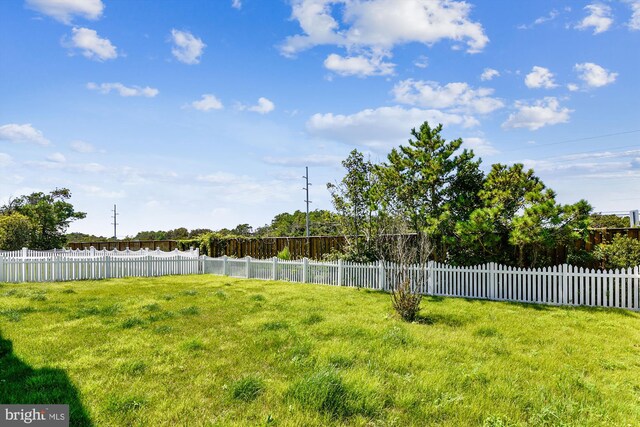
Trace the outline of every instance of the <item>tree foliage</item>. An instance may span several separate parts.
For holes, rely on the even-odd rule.
[[[9,250],[7,251],[18,250],[29,245],[29,240],[33,232],[34,225],[30,219],[26,216],[17,212],[6,215],[0,216],[0,250]]]
[[[381,230],[383,218],[381,207],[379,202],[380,186],[378,175],[374,166],[369,160],[365,160],[363,154],[354,149],[342,163],[346,173],[340,182],[335,184],[328,183],[327,187],[331,195],[333,205],[338,214],[341,232],[347,242],[347,252],[351,260],[369,261],[375,258],[375,240]]]
[[[38,192],[16,198],[0,208],[0,215],[10,215],[16,213],[23,215],[29,219],[33,225],[28,242],[29,248],[44,250],[63,247],[66,243],[65,233],[71,222],[86,217],[85,212],[77,212],[69,201],[72,192],[65,188],[54,190],[47,194]]]
[[[446,256],[446,246],[447,236],[451,235],[456,221],[465,219],[475,207],[478,189],[481,184],[483,175],[479,168],[480,160],[475,161],[473,152],[465,149],[458,153],[463,143],[462,139],[447,141],[441,136],[442,124],[433,128],[425,121],[418,130],[412,128],[411,133],[413,139],[408,140],[408,145],[393,149],[389,155],[387,162],[379,167],[385,195],[383,199],[388,209],[404,218],[410,226],[411,230],[419,236],[426,236],[433,245],[435,258],[443,260]]]
[[[567,244],[575,238],[585,237],[591,207],[586,201],[582,200],[572,205],[560,205],[555,199],[556,195],[552,190],[547,188],[531,169],[525,171],[522,163],[509,166],[495,163],[487,177],[479,194],[481,205],[472,212],[468,220],[458,222],[456,226],[456,234],[464,249],[458,256],[457,263],[474,263],[492,261],[510,264],[537,266],[547,263],[543,256],[550,250],[562,244]]]

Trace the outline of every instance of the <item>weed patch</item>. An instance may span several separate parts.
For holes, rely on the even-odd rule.
[[[288,323],[283,321],[274,321],[270,322],[267,322],[262,325],[261,328],[262,331],[272,331],[286,329],[289,327]]]
[[[319,323],[323,321],[324,317],[318,313],[314,313],[309,315],[302,320],[302,323],[306,325],[311,325]]]
[[[138,317],[130,317],[126,319],[121,323],[121,327],[124,329],[129,329],[138,326],[142,325],[146,322],[140,318]]]
[[[232,393],[233,398],[241,401],[248,402],[255,400],[264,390],[264,385],[263,381],[259,378],[254,376],[250,376],[235,382],[231,387]]]
[[[329,415],[333,418],[343,418],[358,414],[366,416],[370,415],[374,412],[355,388],[348,386],[337,372],[331,369],[323,369],[315,373],[306,376],[297,382],[287,392],[288,397],[305,408]]]
[[[188,316],[192,316],[200,314],[200,309],[196,306],[191,306],[179,310],[178,312],[182,315]]]

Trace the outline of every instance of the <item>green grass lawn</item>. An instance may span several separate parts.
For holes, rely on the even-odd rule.
[[[408,324],[395,317],[387,294],[347,288],[236,279],[204,275],[44,284],[0,284],[0,403],[70,403],[73,425],[119,426],[206,425],[367,425],[374,426],[447,425],[455,426],[640,425],[640,314],[621,310],[579,309],[440,298],[424,298],[419,322]]]

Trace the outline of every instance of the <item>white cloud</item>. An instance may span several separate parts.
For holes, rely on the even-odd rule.
[[[519,24],[518,29],[530,29],[536,26],[553,20],[559,16],[559,12],[557,10],[553,9],[547,16],[544,16],[540,17],[533,21],[533,23],[527,25],[527,24],[520,25]]]
[[[42,132],[36,129],[30,124],[8,124],[0,126],[0,141],[21,142],[32,142],[41,145],[48,145],[50,142],[43,136]]]
[[[242,7],[242,5],[241,0],[232,0],[232,7],[236,9],[241,9]]]
[[[86,87],[91,90],[95,90],[103,94],[107,94],[115,90],[121,97],[133,97],[137,96],[148,97],[154,97],[159,94],[159,90],[155,88],[134,86],[128,87],[119,82],[98,84],[91,82],[86,84]]]
[[[13,160],[11,156],[8,154],[4,153],[0,153],[0,167],[5,167],[9,166],[13,164]]]
[[[459,82],[455,82],[440,86],[437,82],[427,81],[417,81],[412,79],[408,79],[399,82],[395,85],[392,91],[396,101],[405,104],[431,108],[443,108],[466,112],[472,114],[486,114],[505,106],[501,100],[488,96],[493,93],[493,89],[485,88],[472,89],[467,83]]]
[[[172,29],[171,34],[171,39],[174,45],[172,49],[172,54],[181,62],[188,64],[198,64],[206,44],[189,32]]]
[[[632,14],[630,19],[627,25],[631,31],[636,31],[640,30],[640,0],[629,1],[630,6],[632,10]]]
[[[569,83],[568,85],[567,83],[567,89],[570,91],[574,92],[579,90],[579,86],[577,84],[573,83]]]
[[[336,45],[344,47],[349,51],[358,51],[367,50],[373,53],[388,53],[396,45],[415,42],[431,45],[442,40],[448,39],[458,43],[467,43],[467,52],[474,53],[481,51],[489,41],[481,24],[470,20],[471,7],[467,2],[448,0],[381,0],[361,1],[339,0],[293,0],[292,9],[292,20],[298,21],[303,33],[287,37],[280,50],[286,56],[292,56],[303,50],[319,45]],[[342,12],[341,23],[334,17],[334,10]]]
[[[549,69],[542,67],[538,66],[534,66],[529,74],[526,75],[525,80],[525,85],[530,88],[547,88],[545,89],[553,88],[557,86],[554,82],[554,76]]]
[[[558,100],[554,97],[546,97],[536,101],[531,105],[519,101],[515,103],[517,111],[509,115],[509,118],[502,125],[503,128],[526,128],[530,130],[536,130],[545,126],[568,122],[572,110],[565,108],[560,108]]]
[[[607,31],[613,23],[613,19],[611,17],[611,8],[607,5],[599,3],[595,3],[586,6],[584,9],[588,11],[588,15],[575,27],[578,29],[585,30],[593,27],[594,31],[593,34],[598,34]]]
[[[63,38],[63,44],[65,47],[79,49],[84,57],[100,61],[111,59],[114,59],[118,56],[117,49],[108,39],[99,37],[95,30],[80,27],[74,27],[72,30],[72,36],[70,42]]]
[[[500,77],[500,72],[494,69],[490,68],[485,68],[482,73],[480,77],[481,81],[489,81],[496,77]]]
[[[268,156],[263,159],[266,163],[275,165],[290,166],[335,166],[340,165],[343,158],[339,156],[319,154],[311,154],[311,155],[295,157],[276,157]]]
[[[193,108],[202,111],[206,111],[223,109],[224,107],[222,103],[215,95],[211,94],[203,94],[200,100],[194,101],[189,105]]]
[[[395,64],[387,62],[383,62],[382,57],[374,57],[362,55],[344,57],[334,53],[332,53],[325,59],[324,64],[325,68],[338,74],[344,76],[357,76],[362,77],[376,75],[388,75],[393,73]]]
[[[499,151],[488,141],[483,138],[477,137],[467,137],[462,139],[464,142],[461,148],[472,149],[476,155],[481,156],[490,156],[498,153]]]
[[[264,97],[260,97],[257,104],[252,106],[246,106],[241,104],[237,105],[240,110],[246,110],[259,113],[260,114],[267,114],[275,109],[275,104],[268,99]]]
[[[451,125],[460,125],[464,127],[478,126],[478,121],[472,117],[463,115],[447,113],[433,109],[426,110],[417,108],[407,109],[397,106],[373,109],[366,109],[350,115],[345,115],[329,113],[323,114],[315,114],[307,121],[306,126],[309,133],[316,137],[333,140],[348,144],[361,145],[384,150],[402,143],[406,142],[411,127],[418,126],[426,120],[433,124],[440,123],[446,126]]]
[[[91,153],[96,151],[94,146],[91,144],[84,141],[77,140],[71,142],[70,145],[73,150],[80,153]]]
[[[424,55],[420,55],[414,62],[414,65],[419,68],[427,68],[429,64],[429,62],[428,57]]]
[[[594,63],[583,63],[574,65],[574,70],[579,73],[578,77],[585,82],[586,85],[590,87],[601,87],[613,83],[616,79],[618,73],[610,72],[604,68]]]
[[[66,162],[66,158],[62,153],[56,152],[49,155],[48,155],[46,159],[51,162],[58,163],[64,163]]]
[[[104,5],[101,0],[26,0],[26,6],[31,9],[52,17],[57,20],[66,24],[70,24],[74,16],[79,16],[87,19],[96,20],[102,15]]]

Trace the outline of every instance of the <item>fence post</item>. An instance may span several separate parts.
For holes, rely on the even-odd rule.
[[[111,257],[110,255],[106,255],[105,258],[105,278],[111,278],[112,273],[111,268]]]
[[[308,258],[304,257],[303,260],[303,277],[302,281],[303,283],[307,283],[308,269]]]
[[[250,278],[250,266],[251,258],[252,257],[248,256],[246,258],[246,278]]]
[[[0,256],[0,282],[5,282],[4,273],[4,256]]]
[[[272,280],[278,280],[277,274],[278,268],[277,270],[278,261],[278,257],[273,257],[272,260]]]
[[[635,282],[634,295],[634,308],[636,311],[640,311],[640,305],[639,307],[640,301],[639,295],[640,291],[640,266],[636,266],[634,270],[635,270],[635,277],[633,282]]]
[[[385,288],[385,272],[384,261],[379,259],[378,264],[378,289],[380,290],[384,290]]]
[[[497,294],[496,265],[493,261],[488,264],[489,272],[489,299],[494,300],[498,299],[497,298]]]
[[[562,264],[560,269],[561,275],[562,298],[562,302],[560,302],[564,305],[568,305],[568,289],[567,270],[567,266],[566,264]]]
[[[434,261],[433,260],[429,260],[427,266],[427,295],[433,295],[434,293],[434,278],[433,265]]]
[[[95,256],[95,247],[91,246],[90,249],[90,256],[93,257]]]
[[[226,276],[228,275],[228,269],[227,256],[225,255],[222,257],[223,261],[223,275]]]
[[[342,286],[343,284],[343,278],[344,270],[343,261],[342,259],[338,259],[338,267],[337,282],[337,286]]]

